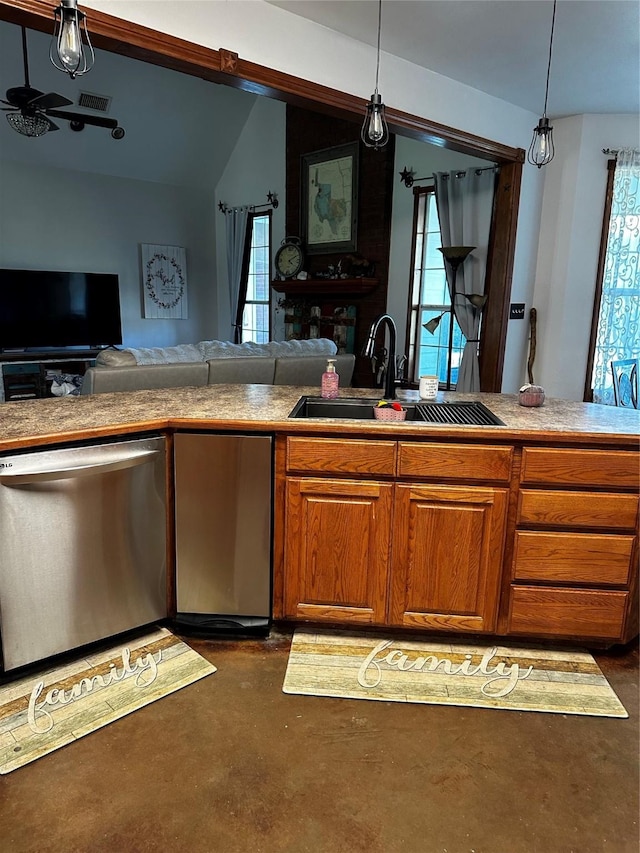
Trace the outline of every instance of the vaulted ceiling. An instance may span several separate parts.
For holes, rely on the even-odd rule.
[[[107,117],[116,119],[126,132],[124,139],[114,140],[107,129],[87,126],[80,132],[71,131],[67,122],[55,119],[61,130],[30,139],[15,132],[0,114],[0,153],[2,157],[40,167],[56,167],[183,186],[215,187],[258,96],[111,53],[97,50],[95,66],[87,76],[72,80],[52,67],[48,56],[50,37],[40,32],[27,31],[30,85],[43,92],[56,92],[73,100],[69,110],[101,115],[93,110],[79,110],[77,104],[80,91],[112,98]],[[0,97],[4,98],[7,88],[24,85],[24,77],[20,26],[0,21]]]
[[[381,50],[402,58],[538,114],[543,108],[553,7],[552,0],[382,0]],[[594,113],[637,113],[640,109],[640,3],[636,0],[558,0],[556,17],[548,105],[549,117]],[[274,5],[375,47],[377,39],[378,0],[266,0]],[[384,55],[380,67],[381,90],[384,95]]]

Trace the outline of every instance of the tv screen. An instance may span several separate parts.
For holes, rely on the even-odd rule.
[[[0,349],[31,349],[80,346],[94,347],[122,344],[118,275],[113,274],[64,272],[33,270],[0,269]]]

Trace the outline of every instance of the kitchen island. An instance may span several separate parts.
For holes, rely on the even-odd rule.
[[[172,435],[178,430],[265,432],[275,436],[273,613],[276,620],[448,633],[579,641],[601,646],[628,641],[638,634],[638,493],[640,482],[639,413],[605,406],[548,399],[542,408],[521,408],[516,395],[439,393],[438,401],[479,400],[504,422],[504,426],[460,426],[410,422],[287,418],[301,395],[317,395],[317,388],[221,385],[7,403],[0,406],[0,454],[27,448],[153,432]],[[373,390],[344,389],[340,396],[375,397]],[[175,610],[175,592],[170,583],[167,615]],[[415,392],[403,393],[407,402],[418,400]]]

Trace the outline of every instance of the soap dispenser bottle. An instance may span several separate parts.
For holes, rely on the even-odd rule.
[[[335,359],[328,359],[326,371],[323,373],[321,383],[321,397],[327,399],[333,399],[338,396],[339,382],[339,375],[335,369]]]

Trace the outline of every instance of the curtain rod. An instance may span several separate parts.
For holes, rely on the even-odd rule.
[[[255,211],[259,208],[272,207],[275,209],[279,207],[279,200],[276,192],[269,191],[267,194],[267,202],[261,204],[243,205],[234,207],[230,207],[224,202],[220,201],[218,204],[218,209],[224,214],[225,214],[240,210],[245,208],[251,211]]]
[[[416,177],[414,171],[403,166],[403,170],[399,173],[401,182],[408,188],[412,187],[416,181],[434,181],[433,175],[421,177]],[[495,164],[490,167],[484,167],[478,168],[470,167],[477,175],[485,171],[499,171],[499,164]],[[467,169],[455,171],[455,177],[461,177],[467,174]],[[448,173],[443,174],[448,178]]]
[[[617,156],[619,153],[619,149],[615,149],[603,148],[602,151],[603,154],[613,156]]]

